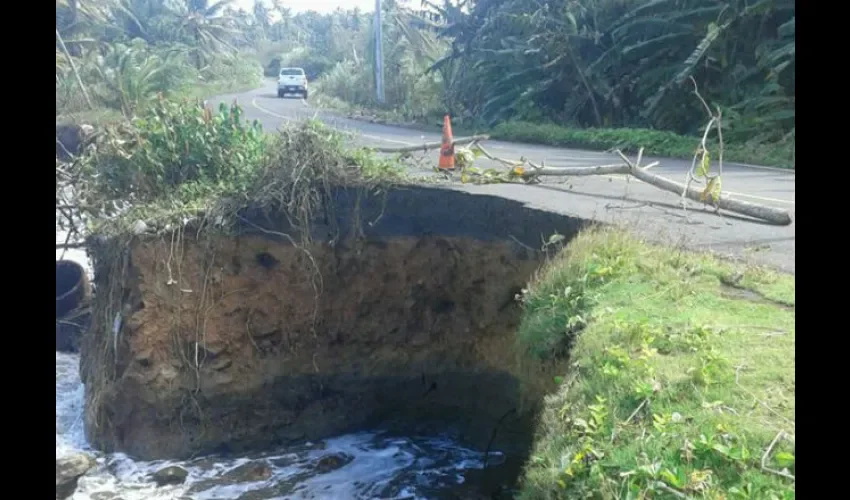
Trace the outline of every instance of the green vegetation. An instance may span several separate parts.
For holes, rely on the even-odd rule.
[[[794,278],[759,268],[735,266],[710,256],[648,245],[615,230],[597,229],[582,233],[554,258],[524,294],[524,317],[518,332],[518,346],[532,359],[544,360],[569,356],[570,368],[556,393],[548,397],[518,498],[794,498],[795,368]]]
[[[130,119],[159,95],[174,97],[197,98],[258,86],[262,73],[252,43],[235,24],[233,10],[228,8],[229,2],[146,0],[96,0],[89,2],[78,2],[74,0],[56,0],[56,122],[87,121],[115,121],[123,118]]]
[[[505,138],[551,144],[580,144],[603,149],[647,139],[641,146],[658,153],[684,157],[708,120],[705,109],[693,93],[693,77],[708,104],[722,108],[724,139],[731,157],[739,161],[794,166],[795,109],[795,4],[787,0],[765,0],[760,2],[695,0],[639,0],[631,2],[558,0],[544,3],[515,0],[463,4],[447,0],[438,3],[424,2],[422,8],[393,1],[384,2],[384,103],[375,101],[374,42],[371,17],[356,11],[339,11],[326,15],[309,13],[293,16],[281,8],[265,32],[267,47],[280,47],[280,52],[269,51],[264,59],[270,75],[281,65],[303,65],[312,76],[317,104],[369,110],[376,115],[432,124],[448,111],[456,126],[500,132],[524,130]],[[646,133],[644,129],[670,133],[667,138]],[[668,143],[689,143],[686,149]]]
[[[346,150],[342,136],[312,120],[267,136],[256,123],[246,123],[238,105],[202,108],[193,98],[255,85],[263,71],[273,76],[281,66],[303,66],[315,81],[317,102],[433,124],[448,110],[459,129],[489,130],[495,138],[597,149],[645,147],[648,155],[691,157],[706,115],[688,83],[692,76],[709,103],[721,107],[727,160],[794,167],[794,4],[785,0],[767,0],[755,3],[651,0],[535,3],[522,0],[429,7],[442,17],[434,21],[393,1],[385,2],[385,103],[374,101],[374,47],[369,16],[356,11],[293,15],[276,1],[271,9],[258,2],[251,13],[230,8],[230,2],[146,0],[57,0],[56,118],[110,121],[82,154],[65,163],[57,159],[57,217],[73,236],[131,234],[143,220],[147,231],[163,231],[196,216],[206,225],[224,225],[249,204],[281,207],[292,225],[303,228],[318,211],[326,210],[329,188],[338,184],[372,187],[405,180],[396,164],[364,150]],[[794,498],[794,279],[759,268],[735,266],[708,256],[651,246],[611,230],[586,231],[557,256],[524,295],[524,313],[517,344],[531,361],[570,360],[571,368],[547,403],[521,489],[521,498]],[[101,312],[106,326],[114,319],[112,310]]]
[[[646,155],[675,158],[692,159],[699,140],[692,136],[686,136],[667,131],[643,129],[570,128],[552,124],[537,124],[526,122],[507,122],[498,125],[487,132],[492,138],[512,141],[593,150],[604,150],[619,149],[628,153],[635,153],[643,146]],[[728,161],[752,164],[794,168],[794,142],[767,144],[756,141],[751,142],[724,144],[724,158]],[[717,148],[717,141],[710,141],[709,148]]]
[[[274,77],[282,66],[303,66],[311,81],[317,105],[360,110],[402,121],[433,125],[448,111],[459,130],[491,131],[494,138],[599,149],[644,147],[651,154],[688,158],[708,116],[693,92],[692,77],[708,103],[721,109],[727,157],[733,161],[793,167],[795,136],[795,3],[785,0],[760,1],[658,0],[572,2],[563,0],[542,4],[525,0],[510,0],[459,5],[451,0],[417,5],[390,0],[383,3],[384,102],[375,99],[373,19],[371,13],[339,10],[329,14],[294,13],[280,1],[256,0],[250,12],[234,8],[232,1],[148,0],[96,0],[79,4],[72,0],[57,0],[57,120],[127,117],[157,94],[198,97],[255,86],[261,74]],[[74,73],[74,67],[93,104],[89,107]]]
[[[254,206],[282,205],[285,210],[297,211],[293,204],[306,201],[289,199],[310,193],[319,200],[334,185],[354,185],[374,187],[386,182],[401,182],[406,179],[396,163],[378,157],[368,150],[346,149],[342,134],[313,120],[283,128],[275,135],[264,134],[258,122],[245,123],[238,105],[221,105],[216,112],[190,101],[161,98],[148,103],[133,119],[106,125],[82,154],[68,162],[57,162],[57,201],[66,198],[65,186],[72,185],[77,195],[66,203],[79,211],[72,217],[60,210],[57,215],[67,223],[80,227],[80,220],[88,221],[88,233],[109,234],[127,232],[140,220],[158,230],[202,214],[222,217],[232,223],[232,215],[250,202]]]

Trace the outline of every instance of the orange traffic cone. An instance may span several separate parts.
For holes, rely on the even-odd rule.
[[[447,113],[444,117],[443,125],[442,142],[440,150],[438,168],[441,171],[450,171],[454,170],[454,159],[455,154],[453,140],[450,118]]]

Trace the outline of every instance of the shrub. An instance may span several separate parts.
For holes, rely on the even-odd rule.
[[[142,40],[135,40],[128,45],[118,44],[109,46],[104,53],[88,60],[84,67],[88,74],[88,80],[95,84],[91,87],[96,99],[107,107],[119,110],[129,117],[143,104],[147,102],[157,94],[166,92],[182,81],[188,81],[196,77],[195,71],[186,63],[185,54],[179,50],[155,50],[149,47]]]
[[[249,54],[239,54],[236,56],[218,56],[212,59],[209,65],[201,71],[201,78],[206,82],[221,82],[225,87],[234,88],[255,85],[261,81],[263,73],[263,69],[259,63]]]
[[[281,68],[286,67],[300,67],[304,69],[306,75],[309,80],[315,80],[332,68],[334,63],[330,58],[303,48],[300,48],[281,54],[272,58],[269,63],[265,65],[264,70],[265,75],[271,77],[277,77]]]
[[[145,110],[142,115],[128,123],[109,127],[83,158],[83,165],[95,179],[94,187],[101,201],[123,201],[131,203],[144,203],[179,193],[184,200],[247,182],[262,161],[266,143],[258,122],[243,123],[241,110],[236,104],[229,106],[221,104],[217,113],[186,101],[175,102],[160,98]]]

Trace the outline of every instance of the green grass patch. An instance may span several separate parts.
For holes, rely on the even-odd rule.
[[[699,142],[698,138],[676,134],[672,132],[656,130],[625,128],[600,128],[578,129],[549,124],[539,124],[524,122],[509,122],[498,125],[488,132],[492,138],[520,142],[582,149],[599,150],[620,149],[627,153],[635,153],[643,146],[645,155],[674,158],[691,159]],[[727,141],[724,145],[724,157],[726,161],[786,168],[794,168],[794,141],[775,144],[747,143],[731,143]]]
[[[646,244],[621,232],[598,228],[582,233],[554,258],[524,294],[524,316],[518,332],[518,345],[530,359],[546,360],[569,356],[571,371],[558,381],[559,391],[547,397],[537,432],[535,446],[524,473],[519,499],[580,498],[628,499],[647,498],[795,498],[794,475],[795,393],[795,323],[793,278],[765,269],[739,266],[705,255]]]

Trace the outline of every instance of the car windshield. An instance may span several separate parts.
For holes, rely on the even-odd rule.
[[[281,69],[280,74],[282,76],[299,76],[303,75],[303,70],[299,69],[285,68],[286,69]]]

